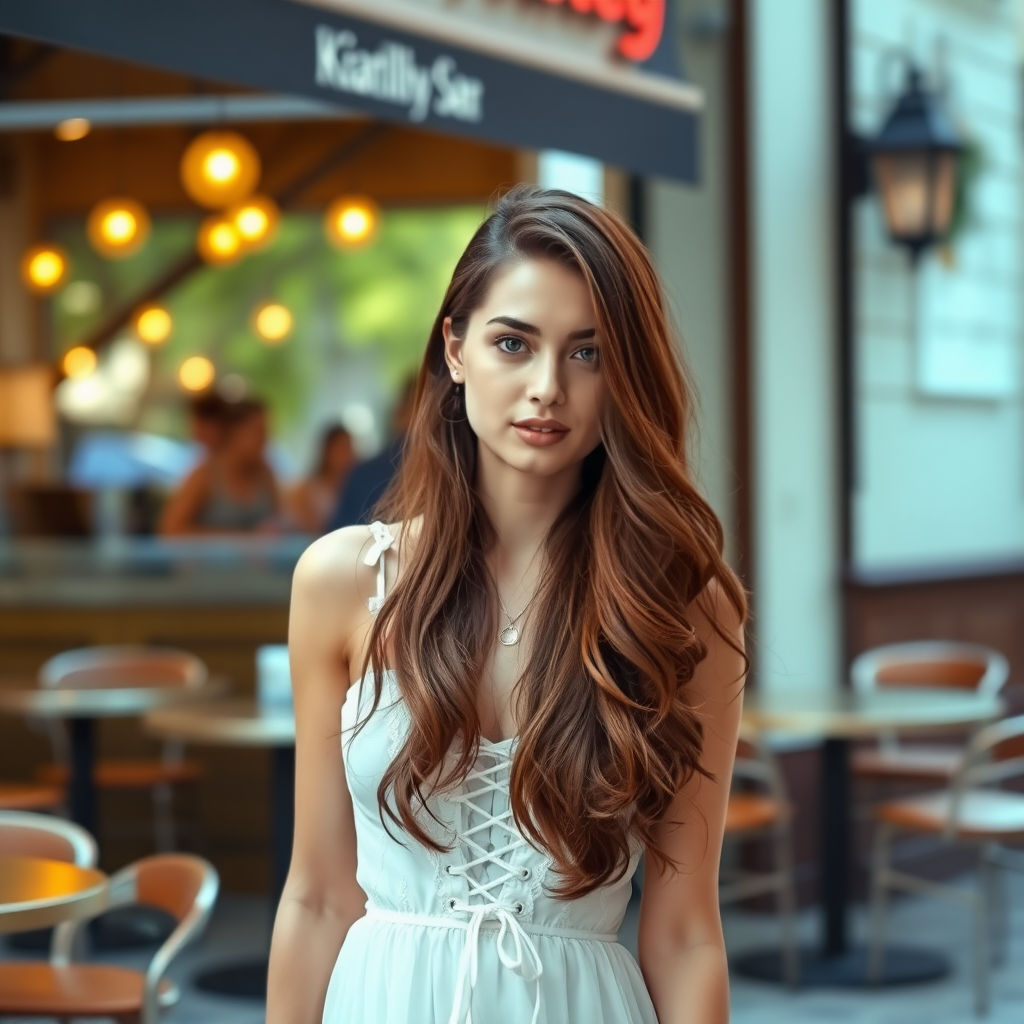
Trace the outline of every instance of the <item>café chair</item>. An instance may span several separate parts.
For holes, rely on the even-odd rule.
[[[760,738],[744,737],[739,741],[733,773],[734,787],[729,797],[725,823],[726,842],[743,843],[767,837],[773,845],[774,870],[765,872],[722,866],[719,899],[721,905],[769,894],[775,894],[782,931],[782,952],[783,978],[793,988],[799,983],[799,960],[795,924],[795,894],[791,829],[792,809],[777,760]],[[735,789],[735,782],[752,783],[757,789]]]
[[[894,890],[929,893],[966,904],[974,913],[974,980],[976,1013],[987,1013],[989,994],[990,933],[994,915],[1006,929],[1007,898],[998,896],[1003,848],[1024,843],[1024,792],[999,788],[1007,780],[1024,777],[1024,714],[992,724],[973,735],[951,788],[879,804],[874,811],[878,825],[874,848],[871,887],[871,932],[868,960],[868,982],[879,981],[883,948],[888,892]],[[891,842],[896,832],[931,836],[947,842],[973,846],[978,854],[978,881],[970,890],[938,883],[894,869],[891,865]]]
[[[0,783],[0,811],[51,811],[63,808],[65,801],[65,791],[61,786],[16,782]]]
[[[182,854],[158,854],[141,860],[116,873],[110,880],[110,908],[138,904],[158,907],[173,916],[178,925],[158,950],[144,972],[114,966],[74,962],[71,954],[84,921],[66,922],[56,928],[50,960],[0,963],[0,1015],[48,1017],[65,1021],[80,1018],[112,1018],[120,1024],[157,1024],[161,1012],[176,1000],[178,992],[165,975],[170,964],[186,945],[200,936],[206,925],[216,900],[220,881],[215,868],[201,857]]]
[[[196,690],[207,683],[208,669],[199,658],[184,651],[168,648],[124,645],[81,648],[64,652],[48,660],[39,671],[38,679],[40,687],[59,688],[106,688],[126,685],[173,686]],[[128,791],[149,791],[153,802],[155,847],[158,851],[167,852],[177,848],[177,831],[173,808],[174,786],[196,784],[204,775],[203,766],[197,761],[185,759],[183,744],[175,742],[165,742],[159,758],[141,759],[98,759],[94,767],[95,784],[99,790]],[[50,720],[50,735],[56,761],[37,770],[37,779],[45,784],[65,786],[69,779],[69,745],[63,721]]]
[[[919,641],[878,647],[860,654],[850,667],[854,691],[867,693],[886,688],[922,687],[968,691],[987,696],[995,696],[1007,682],[1009,670],[1007,659],[997,651],[977,644],[937,641]],[[910,745],[901,743],[895,733],[881,735],[877,746],[855,750],[852,760],[852,772],[859,778],[878,781],[921,781],[948,785],[960,768],[965,752],[964,745]]]
[[[11,856],[30,856],[60,861],[84,868],[96,867],[98,856],[96,841],[84,828],[60,818],[35,813],[1,810],[0,815],[0,855]]]

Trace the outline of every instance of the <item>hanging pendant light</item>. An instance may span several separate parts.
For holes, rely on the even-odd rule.
[[[243,245],[241,237],[234,223],[222,214],[215,214],[206,218],[200,226],[197,237],[197,249],[203,260],[212,265],[223,266],[233,263],[242,255]]]
[[[87,218],[87,232],[91,244],[100,255],[114,259],[126,258],[137,252],[146,241],[150,227],[149,215],[143,206],[134,199],[120,197],[105,200],[95,205]]]
[[[150,345],[160,345],[168,339],[173,329],[173,320],[168,310],[162,306],[154,304],[144,307],[137,312],[134,319],[135,331],[140,340]]]
[[[255,195],[245,200],[229,209],[226,215],[238,231],[244,249],[248,252],[257,251],[266,247],[271,243],[276,232],[280,216],[280,212],[275,202],[267,196]]]
[[[67,255],[61,247],[50,244],[42,244],[30,248],[23,256],[21,266],[22,279],[27,288],[35,294],[45,295],[54,292],[66,279],[69,265]]]
[[[207,358],[203,356],[193,356],[184,360],[178,370],[178,381],[185,390],[192,391],[203,391],[213,383],[216,373],[213,363]]]
[[[86,346],[76,346],[67,351],[63,357],[61,367],[66,377],[73,379],[81,379],[91,376],[97,366],[97,357],[94,350]]]
[[[283,304],[276,302],[264,304],[257,309],[253,318],[253,325],[258,335],[266,342],[270,344],[277,344],[285,340],[291,332],[293,327],[293,317],[291,311]]]
[[[375,236],[379,224],[380,214],[379,208],[373,200],[363,196],[344,196],[334,201],[328,209],[324,224],[326,236],[331,243],[337,247],[345,249],[356,248],[366,244]]]
[[[246,138],[236,132],[210,131],[199,135],[190,143],[182,157],[180,168],[181,181],[187,193],[199,205],[216,209],[224,208],[241,201],[253,192],[259,181],[261,170],[260,159],[256,150]]]

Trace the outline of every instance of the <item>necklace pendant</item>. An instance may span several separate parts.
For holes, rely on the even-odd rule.
[[[511,623],[499,632],[498,639],[503,646],[512,646],[518,643],[520,636],[518,629]]]

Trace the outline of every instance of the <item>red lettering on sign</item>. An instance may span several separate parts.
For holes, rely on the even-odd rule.
[[[603,21],[614,24],[622,23],[626,29],[618,42],[618,51],[632,61],[644,61],[654,53],[663,35],[665,18],[665,0],[568,0],[569,7],[578,14],[585,15],[594,14]],[[541,0],[551,6],[563,6],[567,0]]]

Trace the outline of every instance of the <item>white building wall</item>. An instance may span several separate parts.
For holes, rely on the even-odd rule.
[[[974,223],[954,246],[952,267],[932,255],[924,257],[916,283],[905,254],[885,240],[877,196],[861,199],[856,217],[857,488],[854,509],[854,560],[863,569],[1018,556],[1024,552],[1024,400],[1022,396],[1021,294],[1024,240],[1022,209],[1021,0],[854,0],[851,9],[854,126],[864,134],[876,133],[900,84],[899,65],[886,56],[902,46],[929,72],[944,68],[948,84],[947,106],[961,130],[981,145],[984,166],[974,192]]]
[[[755,504],[755,596],[758,677],[762,687],[825,688],[837,685],[839,677],[839,595],[834,290],[834,213],[828,4],[815,0],[751,0],[749,20],[754,327],[753,331]]]
[[[728,275],[727,166],[727,95],[726,42],[721,35],[699,38],[687,33],[683,38],[683,60],[687,77],[703,90],[706,105],[702,116],[700,182],[694,187],[652,178],[646,190],[645,236],[663,280],[670,309],[682,339],[684,354],[697,398],[692,454],[696,480],[726,527],[727,536],[735,520],[734,497],[738,484],[732,462],[734,413],[732,405],[732,363],[728,304],[734,289]],[[681,0],[677,5],[678,24],[685,26],[702,10],[703,0]],[[734,538],[727,537],[727,554]]]

